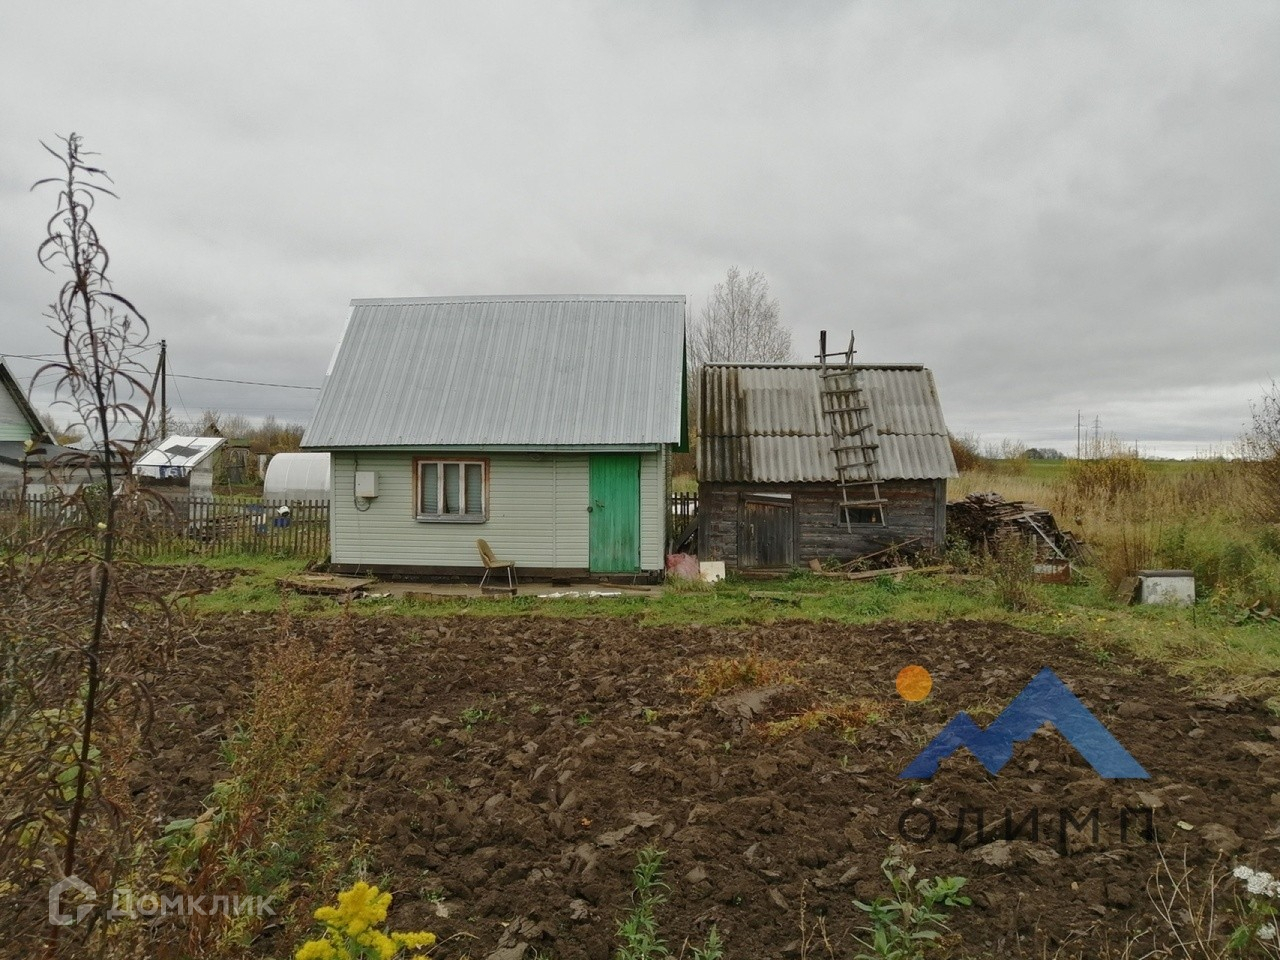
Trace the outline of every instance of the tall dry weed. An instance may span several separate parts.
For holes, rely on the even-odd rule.
[[[1108,503],[1114,503],[1121,497],[1142,491],[1148,484],[1148,472],[1142,460],[1132,455],[1118,455],[1100,459],[1078,460],[1069,461],[1067,465],[1067,483],[1073,495],[1082,500],[1098,499]]]
[[[1030,477],[1011,477],[989,472],[970,473],[948,483],[949,500],[977,491],[996,490],[1008,499],[1036,503],[1051,510],[1061,528],[1070,530],[1087,544],[1090,561],[1113,584],[1143,568],[1184,568],[1194,571],[1201,594],[1214,592],[1237,605],[1280,609],[1280,524],[1259,524],[1253,498],[1256,494],[1255,465],[1235,459],[1116,466],[1123,457],[1107,462],[1090,474],[1091,464],[1064,463],[1060,473]],[[1095,482],[1072,482],[1072,478],[1091,475]],[[1144,480],[1124,479],[1142,470]]]
[[[1034,568],[1036,557],[1036,545],[1013,530],[996,535],[993,547],[983,563],[983,571],[994,583],[996,595],[1002,606],[1009,610],[1022,611],[1035,609],[1039,604],[1036,592],[1036,580]]]
[[[184,950],[193,958],[234,956],[257,937],[268,920],[292,934],[310,923],[306,903],[293,896],[300,887],[334,869],[327,847],[329,797],[350,757],[355,708],[353,623],[348,613],[328,639],[318,643],[298,633],[287,614],[281,613],[277,642],[257,660],[252,704],[224,745],[230,768],[228,776],[216,784],[201,815],[171,824],[167,835],[172,871],[190,895],[270,898],[276,916],[198,916],[190,918]]]
[[[66,564],[18,574],[0,562],[0,633],[6,640],[0,647],[0,928],[8,945],[34,956],[86,956],[101,925],[95,915],[72,927],[60,928],[57,940],[49,943],[48,894],[52,885],[66,879],[65,853],[70,834],[70,812],[82,768],[85,786],[78,828],[76,864],[71,874],[100,892],[113,889],[147,868],[139,862],[139,846],[149,843],[154,813],[134,791],[134,777],[151,728],[151,704],[145,680],[167,654],[167,639],[184,630],[182,619],[146,595],[111,589],[110,620],[100,647],[96,729],[87,754],[80,752],[84,715],[82,659],[91,616],[83,605],[92,588],[80,575],[86,570]],[[128,938],[117,937],[111,946],[123,945]]]

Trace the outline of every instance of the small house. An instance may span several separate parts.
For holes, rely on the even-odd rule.
[[[899,545],[906,552],[942,544],[945,534],[946,479],[957,475],[939,399],[930,370],[915,364],[848,364],[835,368],[817,364],[709,364],[702,369],[699,385],[698,504],[698,553],[702,560],[721,560],[736,568],[786,568],[833,558],[846,561]]]
[[[476,540],[484,538],[498,557],[515,562],[521,576],[658,575],[663,569],[671,451],[685,444],[684,335],[686,309],[684,296],[483,296],[354,300],[302,447],[331,453],[331,564],[336,571],[479,577],[483,567]]]
[[[4,363],[0,360],[0,492],[16,493],[27,487],[35,460],[33,452],[36,445],[51,446],[53,442],[21,387]]]
[[[56,444],[27,398],[25,393],[4,363],[0,360],[0,495],[44,497],[72,493],[84,485],[103,481],[105,475],[101,453]],[[120,467],[117,463],[113,469],[117,474]]]

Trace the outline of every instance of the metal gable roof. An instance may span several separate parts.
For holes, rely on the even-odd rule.
[[[819,365],[711,364],[702,370],[699,417],[700,429],[698,462],[699,480],[711,482],[832,482],[836,480],[830,435],[821,411]],[[957,475],[943,415],[931,372],[918,364],[854,365],[879,443],[879,473],[882,479],[939,479]]]
[[[684,360],[685,297],[681,296],[581,296],[505,296],[356,300],[302,446],[315,449],[373,446],[449,446],[653,444],[680,442]]]

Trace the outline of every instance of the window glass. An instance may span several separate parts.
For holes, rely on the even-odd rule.
[[[466,464],[465,513],[478,515],[483,514],[483,464],[477,463]]]
[[[439,482],[437,463],[425,463],[423,467],[421,485],[421,493],[422,497],[421,512],[427,514],[434,514],[439,512],[438,486]]]
[[[461,512],[459,504],[460,488],[459,475],[462,464],[454,463],[444,463],[443,467],[444,473],[444,506],[442,512],[449,515],[455,515]]]
[[[483,522],[487,517],[485,463],[476,461],[422,460],[418,462],[419,492],[418,515],[420,519],[459,520]]]
[[[883,524],[883,516],[879,507],[858,507],[841,505],[839,509],[839,522],[857,524]]]

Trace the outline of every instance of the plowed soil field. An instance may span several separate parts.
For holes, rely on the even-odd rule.
[[[974,904],[951,915],[953,953],[965,956],[1099,956],[1136,938],[1146,949],[1169,938],[1150,897],[1162,854],[1180,874],[1184,862],[1200,877],[1238,862],[1275,867],[1280,806],[1280,725],[1260,703],[1240,698],[1199,698],[1152,665],[1086,651],[1072,641],[980,622],[860,627],[797,621],[757,628],[649,627],[621,619],[383,617],[359,618],[355,650],[364,705],[354,768],[339,804],[338,832],[364,841],[372,875],[391,877],[394,926],[456,935],[436,956],[596,958],[611,957],[617,923],[631,905],[631,873],[639,850],[650,843],[665,851],[666,897],[657,918],[675,953],[716,924],[730,958],[850,956],[866,918],[853,904],[888,892],[880,864],[897,846],[921,876],[965,876]],[[156,752],[137,784],[168,817],[196,816],[220,768],[216,736],[252,695],[251,653],[272,641],[277,627],[268,615],[206,617],[200,645],[181,650],[156,683]],[[995,777],[962,749],[930,780],[904,781],[898,775],[931,737],[961,709],[984,727],[1046,665],[1057,673],[1150,774],[1150,780],[1104,781],[1052,727],[1015,747],[1012,761]],[[926,700],[909,704],[894,689],[898,671],[909,663],[926,666],[935,683]],[[336,626],[332,618],[303,618],[295,626],[318,641]],[[750,656],[757,675],[733,687],[733,670]]]

